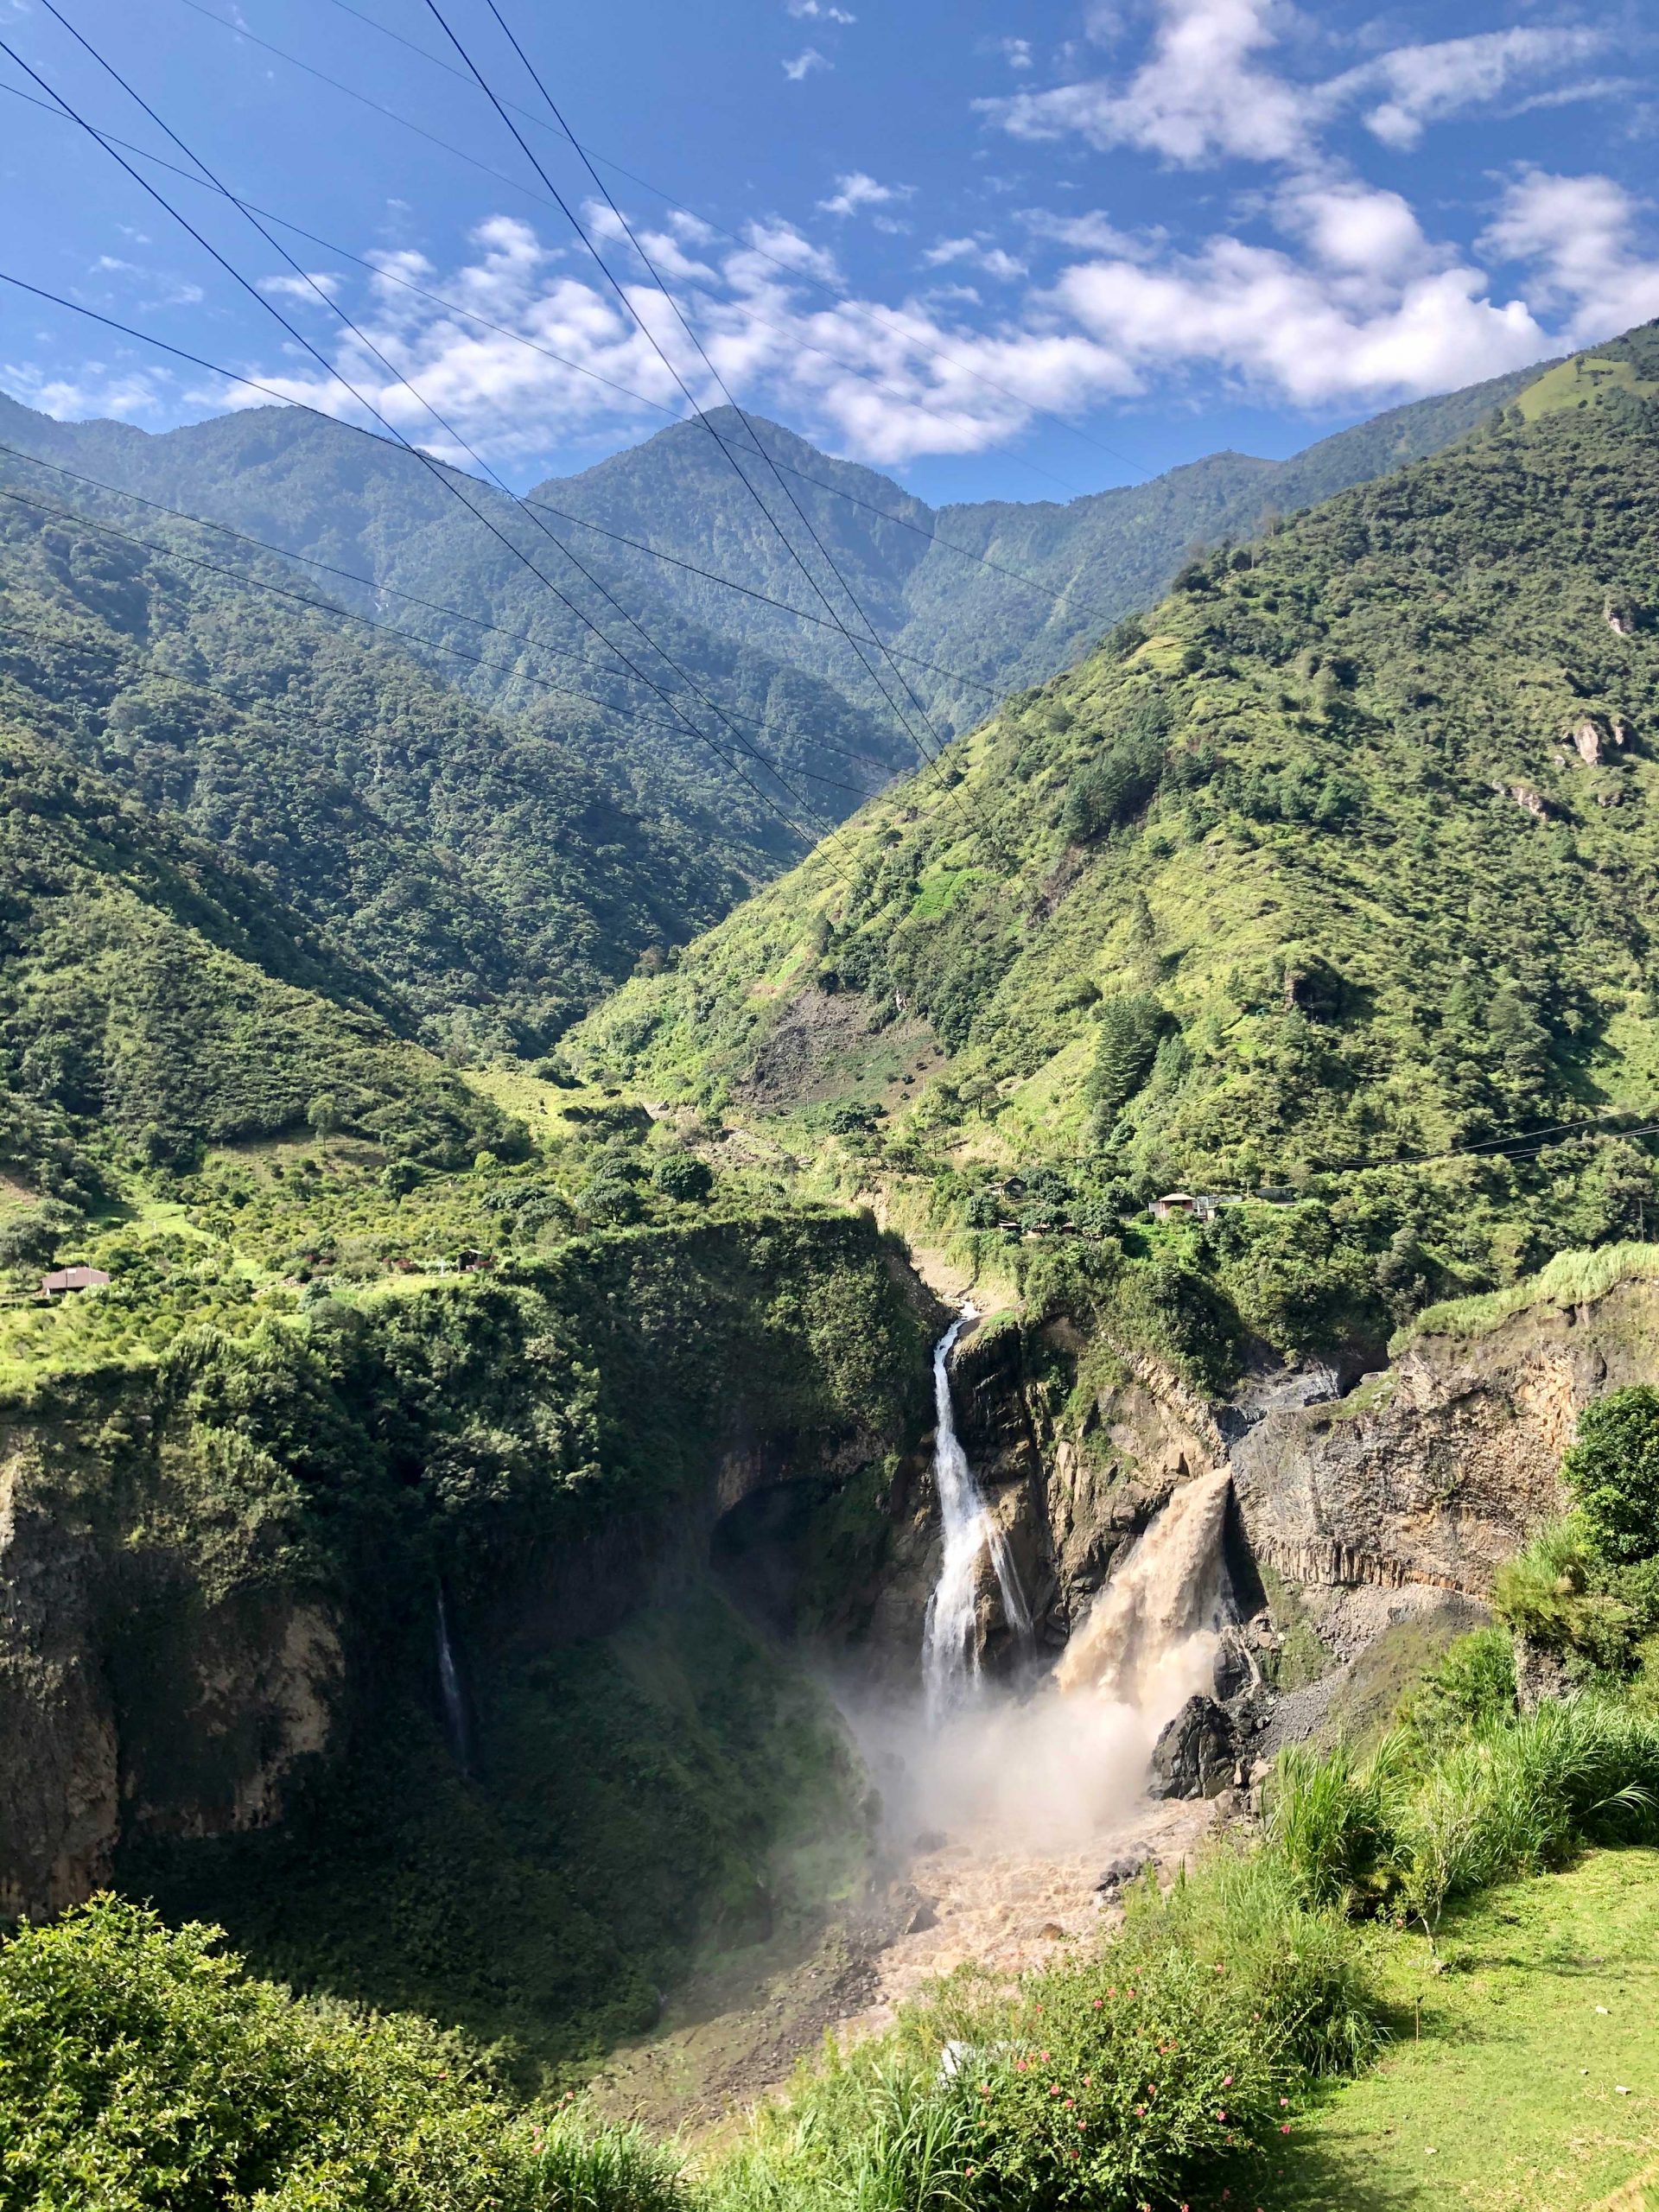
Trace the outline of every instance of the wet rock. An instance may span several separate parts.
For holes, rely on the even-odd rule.
[[[1232,1786],[1239,1754],[1232,1718],[1214,1699],[1197,1694],[1190,1698],[1161,1733],[1153,1754],[1147,1793],[1153,1797],[1190,1799],[1212,1796]]]
[[[1135,1881],[1153,1861],[1151,1854],[1144,1852],[1131,1851],[1121,1854],[1113,1859],[1098,1877],[1094,1886],[1099,1892],[1116,1892]]]
[[[908,1936],[928,1931],[938,1925],[938,1916],[933,1902],[925,1897],[919,1901],[906,1923],[904,1932]]]

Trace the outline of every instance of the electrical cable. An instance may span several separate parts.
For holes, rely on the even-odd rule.
[[[510,551],[541,583],[607,645],[638,680],[646,684],[699,741],[708,746],[719,760],[810,845],[814,842],[810,834],[782,810],[737,764],[727,759],[664,688],[640,669],[615,641],[607,637],[600,626],[560,589],[512,539],[461,494],[454,474],[442,468],[432,457],[408,439],[339,371],[281,310],[231,263],[155,186],[141,175],[121,154],[104,142],[98,132],[68,102],[3,39],[0,37],[0,52],[5,53],[97,143],[103,143],[113,160],[202,247],[234,282],[270,315],[307,353],[367,411],[378,420],[397,443],[416,457],[446,489]],[[211,179],[211,172],[124,81],[114,69],[60,14],[52,0],[44,0],[44,4],[128,93]],[[757,756],[787,792],[791,788],[762,756]],[[675,665],[671,658],[652,641],[654,647],[671,667]],[[302,276],[308,275],[284,252],[284,257]],[[755,750],[735,731],[745,750]],[[560,549],[580,568],[581,563],[563,548]],[[397,378],[408,390],[414,391],[405,378]],[[268,240],[278,252],[284,251],[273,240]],[[797,794],[791,792],[798,805],[804,804]],[[389,373],[397,376],[387,363]]]
[[[693,404],[697,404],[689,386],[620,283],[611,271],[577,216],[565,201],[435,1],[427,0],[427,6],[550,191],[553,193],[567,219],[618,297]],[[589,164],[589,169],[616,218],[666,301],[673,308],[721,391],[766,459],[766,451],[748,419],[734,403],[721,376],[604,185]],[[705,412],[700,410],[698,416],[768,522],[832,617],[836,613],[826,593]],[[885,689],[863,649],[862,642],[842,626],[846,636],[915,745],[919,755],[933,772],[947,800],[968,820],[968,813],[957,798],[954,788],[938,777],[935,759],[915,734],[903,712]],[[860,618],[863,620],[880,652],[887,651],[853,590],[796,499],[779,476],[779,483]],[[561,127],[568,129],[536,70],[490,0],[491,10]],[[1011,859],[982,817],[980,827],[988,843],[1007,860]],[[925,723],[928,719],[896,663],[891,663],[900,685],[917,705]]]
[[[391,270],[223,186],[213,184],[158,155],[100,127],[96,133],[102,141],[166,170],[198,189],[212,190],[239,207],[369,272],[378,282],[393,285],[544,358],[679,424],[690,419],[679,410],[555,351],[534,339]],[[1032,575],[928,529],[839,485],[798,468],[773,454],[771,465],[798,480],[855,506],[1049,601],[1057,607],[1092,615],[1108,625],[1118,619],[1117,613],[1075,596],[1071,583],[1059,591]],[[898,657],[993,696],[1001,696],[995,687],[892,646]],[[17,86],[0,84],[0,91],[60,121],[70,120],[62,111]],[[822,620],[779,600],[768,601],[810,622]],[[711,577],[740,593],[750,590],[730,578]],[[662,560],[673,558],[652,548],[643,548]],[[583,518],[583,527],[599,528]],[[525,505],[538,504],[524,495]]]
[[[302,282],[385,370],[386,373],[417,399],[444,434],[465,451],[506,497],[517,499],[498,474],[415,386],[404,372],[398,370],[314,276],[270,233],[264,225],[232,196],[199,155],[195,154],[109,61],[63,14],[54,0],[41,0],[43,6],[191,162],[200,169],[203,176],[236,206],[273,250],[282,255],[296,278]],[[557,548],[584,578],[635,631],[649,648],[654,651],[729,732],[735,743],[772,776],[791,799],[805,813],[823,835],[835,838],[835,826],[796,791],[762,751],[747,738],[735,721],[678,664],[575,554],[532,514],[531,518],[544,537]],[[497,532],[531,571],[556,593],[557,589],[502,533]],[[221,255],[215,257],[256,297],[262,297]],[[262,302],[291,334],[298,335],[293,325],[265,298]],[[332,372],[364,404],[368,404],[336,368]],[[156,193],[158,200],[177,220],[185,220]],[[392,424],[376,409],[378,418],[391,429]],[[308,348],[320,363],[323,358],[315,346]],[[621,652],[611,639],[604,639],[613,652]],[[122,166],[136,176],[130,165],[123,162]],[[597,635],[605,636],[596,625],[592,625]],[[564,603],[576,612],[573,602],[565,599]],[[192,231],[204,246],[207,242]]]
[[[55,507],[21,492],[0,486],[0,498],[62,522],[73,523],[146,550],[163,560],[183,563],[220,577],[242,588],[262,591],[329,617],[348,620],[380,633],[499,672],[512,670],[512,661],[494,661],[355,613],[332,601],[315,600],[266,579],[257,578],[113,525],[76,509]],[[630,728],[652,728],[683,734],[681,725],[640,715],[574,686],[550,683],[546,688],[563,696],[582,700],[619,719],[626,719]],[[880,795],[863,787],[849,785],[801,768],[798,772],[815,781],[868,798]],[[218,690],[247,712],[248,705],[223,688],[201,680],[199,688]],[[99,486],[122,499],[134,496],[108,486]],[[283,554],[281,548],[267,547],[282,558],[302,558]],[[197,679],[168,679],[194,683]]]
[[[1138,462],[1096,435],[938,347],[918,343],[914,335],[868,304],[851,299],[820,277],[734,232],[611,158],[590,150],[560,121],[557,132],[587,162],[597,162],[734,244],[766,261],[913,346],[916,351],[955,370],[1109,456],[1146,481],[1153,480]],[[196,0],[181,0],[189,10],[410,130],[531,198],[542,196],[429,132],[397,112],[250,30],[245,25],[228,21]],[[333,0],[345,12],[460,80],[468,81],[466,73],[342,0]],[[1078,486],[1020,454],[1009,455],[1017,464],[1046,478],[1073,497],[1090,496]],[[808,348],[839,363],[851,372],[881,382],[868,367],[819,346]],[[505,99],[503,105],[539,128],[550,130],[545,121],[518,103]],[[945,419],[941,410],[908,395],[903,395],[921,411]]]
[[[0,441],[0,454],[201,529],[209,530],[282,559],[299,563],[374,593],[388,594],[508,639],[531,650],[598,672],[600,663],[480,617],[326,562],[290,550],[218,521],[182,510],[54,463]],[[892,777],[888,765],[869,755],[814,739],[817,749],[868,765]],[[834,779],[815,777],[804,768],[794,772],[870,798],[879,794],[869,788],[836,784]],[[416,632],[399,631],[395,633],[439,651],[452,650]],[[619,716],[632,710],[594,699]],[[479,663],[482,665],[512,667],[512,662]],[[677,726],[653,722],[650,726],[667,728]],[[570,696],[591,697],[594,696],[576,691]]]

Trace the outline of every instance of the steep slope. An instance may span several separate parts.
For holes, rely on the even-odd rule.
[[[411,654],[336,616],[238,585],[167,550],[237,568],[246,554],[126,503],[82,494],[74,502],[126,536],[54,518],[63,506],[59,483],[16,461],[3,462],[0,495],[0,578],[7,627],[0,704],[100,774],[221,846],[414,1006],[435,1044],[540,1049],[649,949],[676,942],[727,908],[753,875],[754,849],[733,811],[681,819],[607,783],[582,754],[583,733],[599,716],[518,724],[480,708],[426,671]],[[757,804],[749,830],[777,865],[790,842]],[[312,598],[315,584],[281,563],[252,556],[252,572]]]
[[[346,959],[247,870],[154,816],[22,728],[0,719],[0,1062],[5,1078],[0,1111],[0,1164],[25,1187],[76,1203],[95,1199],[112,1168],[188,1164],[206,1145],[276,1134],[317,1112],[402,1155],[458,1164],[485,1143],[508,1141],[505,1119],[409,1039],[412,1019],[378,979]]]
[[[1476,440],[1333,501],[1253,547],[1190,563],[1173,596],[1065,677],[1020,696],[953,752],[951,772],[892,792],[856,817],[838,855],[822,853],[687,951],[676,975],[632,985],[580,1033],[593,1060],[657,1087],[801,1115],[855,1183],[873,1153],[961,1224],[1109,1233],[1127,1204],[1159,1188],[1285,1186],[1300,1202],[1231,1209],[1183,1247],[1248,1324],[1283,1343],[1369,1333],[1437,1290],[1501,1281],[1560,1246],[1637,1233],[1659,1202],[1640,1147],[1570,1139],[1530,1158],[1408,1162],[1611,1109],[1659,1103],[1659,963],[1650,922],[1659,884],[1659,775],[1649,747],[1659,722],[1659,327],[1650,327],[1564,369]],[[1016,1167],[1030,1188],[994,1190]]]
[[[749,879],[772,874],[803,845],[753,792],[757,779],[775,800],[779,791],[745,745],[755,747],[827,823],[913,757],[901,734],[740,627],[730,636],[710,632],[662,591],[659,575],[643,591],[607,556],[611,548],[521,507],[474,479],[455,480],[476,521],[422,463],[392,445],[299,410],[260,408],[154,437],[115,423],[57,424],[0,397],[0,442],[143,497],[223,524],[372,582],[360,590],[337,575],[307,578],[278,563],[270,573],[469,657],[435,656],[438,680],[526,722],[537,736],[567,742],[616,803],[696,823],[699,839],[727,845]],[[249,556],[198,531],[173,542],[234,566]],[[562,532],[583,565],[613,589],[624,612],[609,604],[559,547]],[[63,499],[63,481],[25,467],[35,497]],[[677,722],[667,694],[736,769]],[[598,697],[609,713],[572,701],[568,686]],[[69,485],[66,504],[85,505],[84,488]]]

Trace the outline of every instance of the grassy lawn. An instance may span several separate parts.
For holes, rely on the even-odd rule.
[[[1594,1853],[1567,1873],[1513,1883],[1446,1921],[1439,1946],[1447,1970],[1434,1975],[1427,1943],[1417,1936],[1386,1938],[1384,1980],[1395,2010],[1394,2050],[1366,2076],[1334,2090],[1301,2124],[1267,2205],[1275,2212],[1649,2212],[1659,2204],[1659,1850]]]

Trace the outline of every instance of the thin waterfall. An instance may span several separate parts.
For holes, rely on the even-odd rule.
[[[939,1575],[928,1605],[924,1631],[923,1679],[928,1716],[937,1723],[969,1701],[978,1681],[980,1665],[976,1599],[981,1559],[988,1551],[1006,1618],[1022,1641],[1031,1637],[1031,1620],[1003,1531],[985,1504],[956,1431],[948,1362],[963,1330],[978,1315],[969,1304],[935,1346],[933,1359],[936,1414],[933,1477],[940,1509],[943,1545]]]
[[[440,1579],[436,1596],[436,1613],[438,1669],[447,1727],[452,1754],[463,1777],[470,1777],[473,1767],[470,1720],[451,1638],[444,1586]]]

